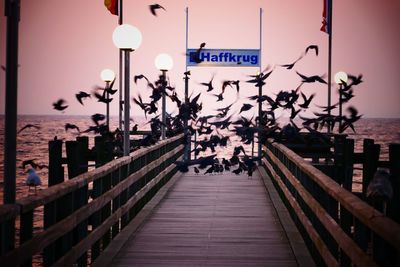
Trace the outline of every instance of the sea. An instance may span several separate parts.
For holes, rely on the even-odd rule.
[[[86,129],[93,124],[90,116],[50,115],[18,115],[17,130],[22,129],[25,125],[30,124],[36,125],[40,127],[39,129],[33,128],[28,128],[24,130],[17,135],[17,162],[16,185],[16,198],[19,199],[33,193],[33,189],[29,191],[26,185],[27,170],[29,166],[24,168],[22,166],[23,161],[33,159],[35,163],[48,165],[48,142],[56,137],[64,141],[75,140],[78,135],[77,131],[73,130],[66,131],[64,127],[66,123],[74,124],[79,127],[81,131]],[[361,152],[363,139],[368,138],[374,139],[376,143],[381,145],[381,149],[380,160],[388,160],[388,148],[390,143],[400,143],[400,118],[395,119],[381,118],[364,118],[355,123],[355,133],[350,130],[346,132],[350,138],[355,139],[355,152]],[[4,124],[5,120],[4,115],[0,115],[0,204],[3,204],[4,166]],[[216,152],[218,158],[228,158],[232,153],[233,147],[241,144],[239,139],[228,132],[224,133],[218,133],[231,135],[230,141],[227,148],[217,148]],[[43,168],[36,171],[41,178],[42,184],[38,190],[41,190],[47,187],[47,180],[48,168]],[[138,117],[133,120],[132,125],[137,122],[140,130],[149,130],[149,125],[143,117]],[[355,170],[354,185],[353,191],[359,191],[360,178],[361,176],[360,171]],[[110,116],[110,128],[115,130],[118,126],[118,117]],[[85,135],[89,136],[89,147],[94,146],[94,134],[90,133]],[[249,145],[244,147],[247,152],[257,151],[257,147],[253,147]],[[63,146],[63,154],[65,157],[65,146]]]

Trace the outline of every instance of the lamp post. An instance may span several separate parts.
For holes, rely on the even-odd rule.
[[[161,136],[163,141],[166,137],[166,131],[165,127],[166,123],[166,91],[165,93],[166,87],[166,73],[167,71],[172,69],[173,65],[173,60],[171,56],[165,53],[160,53],[155,59],[155,65],[157,69],[161,70],[162,74],[161,79],[163,93],[162,91],[162,119]]]
[[[142,39],[142,35],[140,31],[135,27],[131,25],[127,24],[121,24],[115,28],[112,37],[114,43],[116,47],[123,51],[124,55],[124,139],[124,156],[129,155],[130,151],[130,132],[129,134],[130,127],[129,122],[130,124],[130,89],[129,85],[130,77],[130,52],[136,50],[141,45]]]
[[[339,124],[339,133],[342,125],[342,96],[343,84],[348,82],[347,81],[348,77],[346,73],[342,71],[340,71],[336,73],[334,78],[336,83],[339,85]]]
[[[106,122],[108,129],[109,127],[109,98],[110,82],[114,80],[115,78],[115,72],[110,69],[105,69],[101,71],[100,76],[101,78],[106,84],[105,90],[107,102],[106,105]]]

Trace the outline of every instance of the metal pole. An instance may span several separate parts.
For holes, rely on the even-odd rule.
[[[110,82],[108,81],[106,81],[106,97],[107,101],[106,106],[106,122],[108,129],[110,129],[109,124],[109,116],[110,112],[109,103],[109,90],[108,92],[110,86]]]
[[[5,125],[4,148],[4,185],[3,198],[4,204],[8,204],[15,203],[16,197],[16,172],[17,118],[17,102],[18,80],[18,46],[20,11],[20,0],[5,0],[5,15],[7,16],[6,49],[6,83],[5,106]],[[2,252],[8,251],[14,248],[15,230],[15,222],[12,220],[4,223],[2,231],[3,239],[2,237],[3,243],[1,244]]]
[[[328,114],[329,118],[331,114],[331,83],[332,55],[332,5],[333,7],[332,1],[328,1],[328,30],[329,34],[328,41]],[[328,125],[328,133],[330,133],[330,125]]]
[[[119,111],[119,129],[122,130],[122,115],[123,95],[123,51],[121,50],[119,50],[119,103],[118,107]],[[121,25],[123,24],[123,15],[122,0],[119,0],[119,17],[118,24]]]
[[[339,86],[339,133],[342,125],[342,83],[340,83]]]
[[[262,152],[261,133],[261,129],[260,131],[261,126],[260,121],[261,121],[262,111],[262,103],[260,100],[258,107],[258,125],[259,129],[258,134],[258,157],[261,157]],[[259,67],[260,75],[262,75],[261,70],[262,72],[262,64],[261,66],[262,55],[261,50],[262,52],[262,8],[260,8],[260,35],[259,39],[260,43],[260,65]],[[260,83],[259,90],[259,97],[263,96],[262,95],[262,86]]]
[[[185,78],[184,76],[185,84],[185,105],[187,114],[184,114],[184,132],[186,140],[186,143],[184,153],[184,160],[190,160],[190,153],[191,139],[188,128],[188,123],[190,112],[189,114],[189,109],[188,90],[188,82],[189,80],[188,73],[185,73]]]
[[[190,160],[190,158],[191,136],[189,135],[188,126],[189,114],[185,114],[188,116],[185,116],[184,121],[184,133],[186,137],[186,143],[184,156],[184,160]],[[189,84],[188,86],[189,77],[187,71],[188,67],[187,66],[187,61],[185,61],[185,78],[184,76],[185,84],[185,105],[188,110],[189,102],[188,96]],[[187,54],[188,44],[188,7],[186,7],[186,52]]]
[[[162,127],[161,125],[162,140],[165,140],[166,138],[166,72],[168,71],[164,70],[160,70],[162,71],[162,77],[161,75],[162,81]]]
[[[124,77],[125,78],[124,83],[124,94],[125,98],[124,105],[124,156],[125,156],[129,155],[130,151],[130,101],[129,103],[130,95],[130,88],[129,84],[130,80],[130,54],[131,50],[127,49],[124,49],[124,68],[125,72]]]

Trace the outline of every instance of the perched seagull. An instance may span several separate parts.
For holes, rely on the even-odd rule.
[[[41,185],[41,180],[39,176],[37,174],[33,168],[30,168],[28,171],[28,176],[26,180],[26,183],[29,187],[28,193],[33,185],[34,189],[35,187],[35,195],[36,193],[36,187],[40,185]]]
[[[374,201],[385,202],[389,200],[392,199],[393,195],[393,189],[390,180],[390,174],[387,168],[377,168],[377,170],[374,175],[373,179],[370,182],[367,188],[366,197]]]

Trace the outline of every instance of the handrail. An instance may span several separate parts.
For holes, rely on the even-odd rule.
[[[341,226],[338,221],[323,206],[306,188],[303,184],[305,176],[309,183],[314,183],[320,187],[323,193],[330,197],[340,205],[341,209],[341,216],[345,218],[345,213],[347,212],[356,219],[389,244],[399,253],[400,251],[400,225],[384,215],[342,187],[335,181],[313,166],[291,150],[282,144],[275,143],[271,140],[268,140],[269,149],[265,147],[267,158],[263,158],[262,162],[267,171],[279,187],[281,191],[303,225],[309,236],[327,265],[330,266],[335,266],[340,263],[329,253],[332,256],[326,256],[326,246],[320,236],[315,236],[314,228],[310,226],[310,221],[303,211],[303,207],[299,204],[297,197],[301,199],[301,203],[305,203],[309,209],[333,238],[339,247],[350,259],[357,266],[376,266],[376,264],[368,254],[364,251],[358,245]],[[318,196],[322,198],[325,196]]]
[[[113,238],[124,227],[134,214],[134,210],[141,208],[176,171],[176,166],[172,163],[182,156],[184,147],[181,141],[184,135],[180,134],[174,137],[159,142],[153,146],[140,149],[127,156],[112,161],[92,171],[80,175],[65,182],[43,190],[36,195],[18,200],[17,205],[8,205],[0,210],[6,217],[0,221],[14,220],[19,215],[21,216],[21,228],[24,232],[20,246],[0,256],[0,262],[2,266],[14,266],[24,264],[30,261],[32,256],[55,244],[69,232],[74,231],[81,231],[80,236],[69,250],[60,255],[53,264],[60,266],[71,265],[81,258],[90,248],[97,249],[99,240],[103,240],[103,249],[107,246],[109,237],[112,230]],[[90,182],[110,183],[110,187],[99,190],[96,196],[92,196],[92,200],[74,209],[65,217],[55,222],[36,234],[32,235],[33,217],[33,210],[39,206],[50,205],[71,192],[78,197],[81,189],[86,189]],[[92,230],[89,234],[86,228],[92,217]],[[24,222],[25,230],[22,226]]]
[[[174,137],[164,140],[158,142],[153,146],[142,148],[136,151],[132,152],[129,156],[125,156],[117,159],[105,164],[104,165],[89,172],[84,173],[74,178],[40,191],[36,195],[32,195],[24,198],[19,199],[16,203],[21,206],[21,211],[24,212],[46,204],[58,198],[62,195],[72,192],[79,188],[84,186],[116,170],[122,166],[128,164],[142,156],[160,148],[165,145],[173,142],[183,137],[183,133]]]

